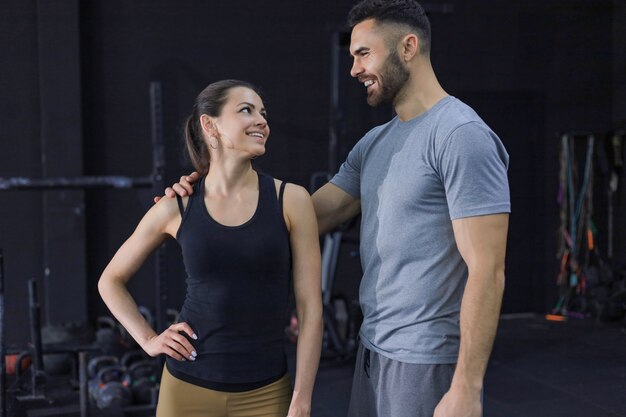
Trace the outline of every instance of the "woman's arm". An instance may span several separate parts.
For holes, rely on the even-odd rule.
[[[143,349],[152,357],[164,353],[178,360],[188,359],[193,360],[194,349],[187,339],[178,332],[182,331],[193,337],[194,333],[186,323],[179,323],[171,326],[159,335],[150,326],[141,314],[134,300],[126,288],[126,283],[145,261],[149,255],[169,237],[174,236],[180,224],[180,214],[176,199],[163,199],[149,210],[142,219],[136,229],[126,242],[121,246],[103,272],[98,283],[100,295],[111,312]]]
[[[312,202],[308,192],[300,186],[289,184],[285,187],[284,200],[284,208],[290,231],[295,299],[300,331],[297,344],[296,371],[294,391],[289,411],[289,417],[310,417],[312,391],[319,363],[322,337],[321,263],[318,229]]]

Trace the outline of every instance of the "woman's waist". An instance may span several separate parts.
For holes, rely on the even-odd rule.
[[[287,296],[281,297],[273,297],[269,300],[260,295],[255,299],[250,299],[247,297],[240,297],[236,294],[224,297],[215,297],[208,299],[197,294],[192,295],[188,294],[182,306],[180,314],[187,320],[193,320],[197,322],[204,322],[208,325],[214,326],[244,323],[255,323],[269,321],[277,321],[286,320],[288,312],[288,304],[289,300]]]

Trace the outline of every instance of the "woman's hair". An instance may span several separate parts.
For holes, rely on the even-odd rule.
[[[215,82],[207,86],[197,97],[194,104],[191,115],[187,117],[184,127],[184,138],[189,157],[194,167],[201,175],[205,175],[208,171],[210,159],[209,151],[206,144],[200,120],[201,116],[205,114],[211,117],[219,117],[227,100],[230,90],[237,87],[243,87],[251,89],[260,95],[258,89],[249,82],[230,79]]]

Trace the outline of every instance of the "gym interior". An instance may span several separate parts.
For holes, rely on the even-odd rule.
[[[252,162],[257,170],[314,191],[336,172],[352,147],[368,130],[393,118],[392,106],[368,107],[362,85],[351,78],[350,33],[344,22],[354,0],[236,2],[87,0],[4,0],[0,9],[0,82],[4,99],[0,108],[0,331],[3,361],[1,416],[154,416],[163,358],[147,358],[111,314],[98,294],[97,284],[104,267],[164,189],[192,171],[181,137],[182,125],[198,92],[212,81],[230,78],[249,80],[261,88],[272,131],[266,154]],[[499,136],[511,157],[508,171],[511,205],[506,261],[506,283],[498,331],[484,381],[483,417],[626,417],[626,10],[624,0],[510,0],[422,1],[432,25],[432,64],[447,92],[470,105]],[[321,238],[324,315],[322,357],[313,394],[312,417],[345,417],[347,413],[360,318],[358,295],[361,271],[358,219]],[[160,330],[174,322],[185,296],[185,272],[178,243],[171,239],[135,274],[128,286],[147,321]],[[293,371],[297,322],[285,315],[285,345],[289,366]],[[107,376],[97,370],[105,365],[116,368]]]

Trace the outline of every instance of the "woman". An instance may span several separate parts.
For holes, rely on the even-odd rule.
[[[192,196],[162,199],[149,210],[131,236],[120,248],[102,274],[98,285],[101,296],[113,314],[150,356],[166,355],[156,417],[236,417],[240,416],[305,417],[310,415],[312,389],[319,360],[322,333],[321,272],[317,226],[310,196],[304,188],[277,180],[253,170],[251,160],[264,154],[269,128],[262,100],[254,87],[243,81],[225,80],[211,84],[200,93],[185,127],[185,142],[194,167],[203,175]],[[181,246],[187,275],[187,294],[178,322],[158,335],[143,318],[125,284],[151,253],[169,237],[175,237]],[[287,376],[283,341],[291,275],[300,327],[294,391]]]

